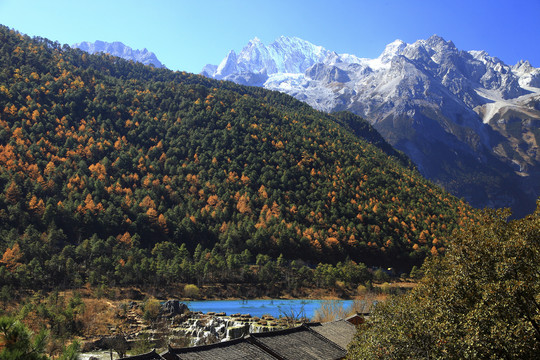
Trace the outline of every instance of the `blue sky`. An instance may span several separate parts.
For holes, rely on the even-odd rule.
[[[166,66],[172,69],[198,73],[206,63],[218,64],[231,48],[239,52],[248,41],[257,35],[266,45],[281,35],[299,37],[337,52],[372,58],[377,57],[388,43],[400,39],[410,43],[436,34],[454,42],[462,50],[485,50],[509,64],[514,64],[521,59],[528,59],[533,66],[540,67],[540,0],[355,0],[333,0],[329,1],[309,0],[245,0],[201,0],[197,1],[171,0],[94,0],[90,1],[68,0],[0,0],[0,23],[32,36],[40,36],[68,44],[84,41],[121,41],[132,48],[152,50]]]

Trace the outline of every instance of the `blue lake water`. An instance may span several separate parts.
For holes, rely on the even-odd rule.
[[[320,308],[321,304],[329,300],[307,300],[299,299],[289,300],[275,299],[273,300],[243,300],[191,301],[185,302],[191,311],[202,311],[204,314],[210,311],[217,312],[224,312],[228,315],[238,313],[261,317],[263,315],[270,315],[275,317],[286,316],[292,316],[297,317],[304,316],[311,319],[314,315],[316,310]],[[338,300],[345,308],[350,307],[354,301],[351,300]]]

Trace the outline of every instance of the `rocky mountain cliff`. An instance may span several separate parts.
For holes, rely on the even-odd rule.
[[[527,61],[510,66],[483,51],[461,51],[452,42],[435,35],[426,40],[419,40],[411,44],[398,40],[388,45],[377,59],[368,59],[346,54],[338,54],[300,39],[282,37],[266,47],[258,39],[252,40],[238,55],[232,50],[219,66],[206,65],[201,74],[214,78],[233,81],[242,84],[259,86],[288,93],[318,109],[330,112],[345,110],[351,111],[368,119],[391,144],[408,155],[425,176],[438,183],[457,196],[463,197],[476,207],[512,207],[516,215],[520,216],[533,210],[540,188],[540,154],[538,147],[540,136],[540,69],[532,67]]]
[[[99,40],[93,43],[87,41],[71,45],[72,47],[77,48],[92,54],[99,53],[106,53],[123,58],[127,60],[131,60],[142,63],[146,65],[152,65],[158,68],[165,68],[165,66],[159,61],[154,53],[147,50],[146,48],[142,50],[135,50],[127,46],[120,42],[116,42],[110,43]]]

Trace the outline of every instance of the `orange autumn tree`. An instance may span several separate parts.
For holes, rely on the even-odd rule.
[[[5,191],[5,196],[8,202],[12,204],[18,203],[17,202],[21,196],[21,192],[18,186],[15,181],[12,181]]]
[[[11,248],[7,248],[3,255],[2,259],[0,260],[0,264],[1,264],[5,265],[8,270],[12,272],[19,266],[22,264],[18,261],[20,261],[23,255],[17,242]]]

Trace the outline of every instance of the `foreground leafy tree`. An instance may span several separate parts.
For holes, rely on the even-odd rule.
[[[0,317],[0,358],[6,360],[13,359],[44,360],[48,358],[43,354],[46,343],[46,332],[41,332],[33,337],[29,330],[21,323],[10,317]]]
[[[539,357],[540,348],[540,200],[536,212],[523,219],[506,222],[510,212],[486,210],[480,225],[466,227],[451,244],[445,256],[433,258],[424,265],[425,277],[415,290],[401,298],[394,298],[378,307],[370,320],[358,333],[350,349],[350,358],[367,359],[532,359]]]
[[[0,316],[0,359],[5,360],[46,360],[50,358],[45,354],[45,349],[48,339],[48,335],[46,331],[41,331],[35,335],[21,322],[12,317],[6,316]],[[78,355],[79,345],[76,341],[63,350],[59,357],[55,357],[59,360],[76,360]]]

